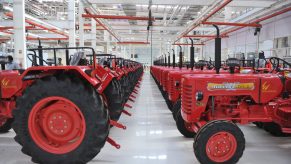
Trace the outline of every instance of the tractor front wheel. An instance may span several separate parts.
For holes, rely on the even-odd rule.
[[[32,157],[32,161],[38,163],[58,164],[65,163],[86,163],[96,156],[104,145],[108,136],[109,130],[109,123],[108,112],[104,108],[103,104],[100,97],[93,88],[80,80],[64,77],[46,77],[48,78],[38,80],[31,86],[27,88],[23,95],[17,101],[17,108],[13,111],[14,119],[13,129],[17,132],[15,139],[22,147],[22,152]]]
[[[172,114],[175,121],[176,119],[177,114],[181,109],[181,99],[180,99],[173,105],[172,110]]]
[[[263,126],[264,130],[265,130],[274,136],[279,137],[285,136],[288,134],[284,134],[281,129],[280,125],[277,124],[273,122],[265,122],[267,123],[263,123]]]
[[[181,111],[178,111],[176,118],[176,122],[177,128],[181,134],[187,138],[191,138],[195,137],[196,133],[193,130],[191,126],[192,125],[188,123],[183,120],[181,113]]]
[[[227,121],[221,120],[215,120],[217,121],[212,121],[203,126],[198,132],[194,140],[193,148],[195,153],[196,157],[201,164],[211,164],[222,163],[233,164],[237,162],[241,157],[245,148],[245,139],[243,134],[239,127],[232,123]]]
[[[13,118],[9,118],[1,117],[0,120],[0,133],[7,133],[11,128],[11,126],[13,122]]]

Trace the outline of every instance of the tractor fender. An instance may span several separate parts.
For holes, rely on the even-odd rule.
[[[95,69],[91,72],[91,76],[96,78],[99,79],[100,83],[100,84],[97,89],[98,93],[102,94],[105,89],[110,83],[112,80],[112,79],[116,77],[111,71],[112,70],[107,70],[101,66],[97,65]]]
[[[87,70],[91,70],[93,68],[86,66],[39,66],[37,67],[31,67],[27,69],[22,73],[21,78],[24,81],[29,80],[33,80],[53,75],[60,72],[66,73],[67,72],[72,72],[76,73],[91,85],[96,88],[101,82],[99,79],[93,76],[91,76],[84,72]]]

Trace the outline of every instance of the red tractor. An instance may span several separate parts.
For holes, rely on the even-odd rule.
[[[124,128],[126,127],[111,119],[112,111],[122,109],[113,109],[111,104],[124,106],[120,91],[117,87],[121,87],[112,79],[118,79],[113,70],[111,71],[96,63],[96,56],[94,50],[88,47],[80,47],[78,48],[46,48],[30,49],[33,53],[31,56],[33,66],[25,70],[2,70],[0,73],[1,89],[1,106],[0,111],[2,124],[1,128],[1,132],[9,131],[11,124],[16,134],[15,139],[22,147],[22,152],[32,157],[32,161],[38,163],[86,163],[95,157],[100,151],[107,140],[117,148],[121,147],[108,137],[110,125]],[[125,66],[127,74],[132,74],[126,78],[135,86],[138,82],[142,74],[142,67],[139,63],[131,62],[127,62]],[[69,49],[74,49],[91,50],[93,59],[92,65],[87,65],[88,61],[78,55],[69,60]],[[66,66],[58,66],[56,62],[56,52],[62,51],[66,51]],[[43,50],[53,50],[54,54],[54,60],[50,62],[43,60]],[[5,62],[6,58],[1,58],[2,69]],[[52,66],[44,66],[43,62]]]
[[[182,76],[181,84],[182,88],[181,95],[181,117],[191,130],[195,133],[195,137],[193,146],[194,152],[199,162],[203,164],[216,163],[236,163],[242,155],[245,148],[245,139],[243,133],[235,123],[246,124],[254,122],[259,122],[273,125],[271,131],[275,133],[282,133],[291,134],[291,128],[291,64],[281,59],[273,57],[269,59],[273,66],[270,73],[235,74],[235,65],[231,65],[230,73],[226,74],[220,74],[220,52],[216,50],[215,59],[215,64],[216,74],[188,74]],[[220,43],[220,38],[218,37],[215,43]],[[216,48],[220,49],[219,44],[216,44]]]

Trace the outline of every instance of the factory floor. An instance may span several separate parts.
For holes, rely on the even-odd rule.
[[[110,136],[118,142],[122,148],[118,150],[107,143],[98,155],[89,164],[166,164],[188,164],[199,163],[194,156],[192,147],[193,139],[188,139],[181,136],[177,129],[171,113],[168,109],[160,92],[154,81],[147,71],[144,76],[140,90],[135,103],[130,103],[134,107],[127,110],[132,113],[132,117],[123,115],[120,122],[127,126],[127,130],[112,128]],[[262,130],[252,125],[241,127],[245,135],[246,141],[246,148],[244,154],[239,163],[244,164],[291,164],[291,137],[274,137]],[[15,133],[12,131],[8,133],[0,135],[0,164],[18,164],[31,163],[29,157],[21,153],[21,148],[13,139]]]

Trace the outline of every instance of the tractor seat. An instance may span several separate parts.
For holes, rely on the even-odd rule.
[[[85,58],[85,56],[84,52],[77,52],[75,53],[74,54],[71,59],[70,61],[70,65],[75,66],[79,65],[80,61],[82,61],[80,60]]]
[[[240,60],[239,60],[236,58],[229,58],[228,60],[227,58],[226,65],[229,67],[239,67],[240,65]]]
[[[195,67],[203,67],[207,65],[207,61],[203,60],[199,60],[199,61],[195,63]]]
[[[26,70],[24,69],[14,69],[12,70],[17,70],[18,71],[20,75]]]

